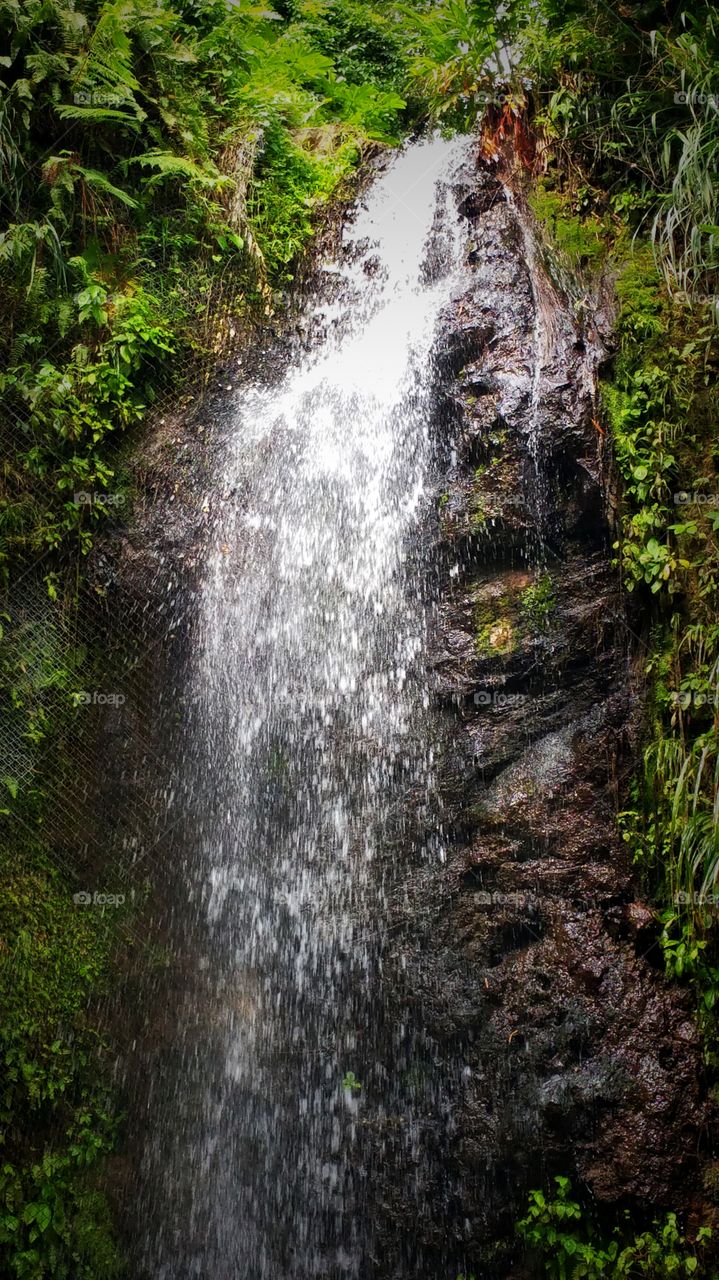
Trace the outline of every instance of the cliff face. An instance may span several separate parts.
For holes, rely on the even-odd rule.
[[[569,300],[543,270],[531,227],[509,191],[491,174],[479,171],[456,194],[472,228],[466,289],[446,318],[437,412],[446,473],[439,487],[438,592],[432,660],[437,698],[450,719],[442,775],[449,854],[442,870],[421,868],[397,898],[392,953],[394,981],[433,1046],[429,1056],[446,1067],[443,1110],[425,1118],[427,1142],[442,1146],[443,1156],[424,1190],[438,1211],[417,1224],[418,1248],[446,1254],[450,1234],[467,1268],[486,1277],[509,1274],[512,1226],[526,1204],[526,1190],[555,1173],[570,1174],[604,1204],[621,1200],[645,1209],[688,1207],[696,1193],[702,1135],[710,1121],[700,1047],[689,998],[663,979],[651,912],[640,903],[617,831],[616,814],[639,744],[641,686],[632,668],[633,637],[626,624],[610,561],[602,434],[595,419],[594,378],[602,353],[595,316],[578,323]]]
[[[351,1216],[368,1240],[355,1274],[368,1280],[472,1274],[481,1280],[523,1275],[513,1232],[528,1191],[555,1173],[569,1174],[601,1203],[689,1209],[699,1186],[703,1136],[713,1123],[690,997],[664,981],[651,912],[641,903],[617,833],[616,813],[636,762],[641,718],[641,682],[611,560],[603,435],[596,421],[594,389],[607,317],[582,315],[546,269],[523,204],[493,175],[469,164],[453,192],[468,233],[466,286],[444,314],[435,351],[433,412],[437,513],[419,549],[429,603],[439,806],[396,783],[397,820],[388,823],[382,885],[390,908],[369,926],[379,940],[373,1025],[356,1024],[362,1090],[353,1100]],[[140,619],[156,654],[150,674],[173,715],[193,643],[197,578],[207,542],[207,508],[234,495],[210,493],[229,384],[272,379],[306,346],[323,341],[311,316],[297,332],[264,335],[258,347],[220,369],[211,394],[148,441],[138,465],[139,497],[135,526],[95,558],[95,575],[125,620]],[[176,957],[166,978],[142,977],[136,1046],[124,1062],[132,1104],[129,1147],[137,1147],[147,1105],[146,1086],[163,1054],[172,1065],[179,1009],[204,1037],[209,978],[189,979]],[[176,903],[183,901],[183,825],[172,827],[186,803],[169,744],[180,732],[146,705],[128,738],[146,736],[159,761],[154,807],[166,772],[173,799],[159,831],[163,894],[149,930],[162,941]],[[135,1174],[128,1166],[117,1197],[133,1208]],[[437,271],[441,270],[443,226],[437,225]],[[426,855],[431,843],[445,849],[444,861]],[[339,1213],[331,1230],[347,1234]]]

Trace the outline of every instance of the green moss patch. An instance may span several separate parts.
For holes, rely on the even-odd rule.
[[[522,642],[526,633],[521,604],[522,594],[531,584],[531,576],[523,573],[511,573],[501,579],[481,585],[474,594],[475,647],[478,657],[506,657],[515,652]]]
[[[572,196],[570,192],[552,189],[547,180],[538,183],[529,197],[529,204],[536,218],[547,230],[556,246],[573,267],[599,263],[607,251],[609,230],[605,219],[600,219],[596,215],[582,216],[573,210]]]

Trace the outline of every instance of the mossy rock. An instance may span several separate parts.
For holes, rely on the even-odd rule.
[[[501,521],[505,527],[508,520],[511,526],[516,520],[518,496],[521,492],[521,482],[516,455],[505,452],[506,434],[503,430],[501,439],[494,433],[489,437],[490,455],[475,467],[467,507],[467,515],[470,531],[476,534],[484,534],[490,522]]]
[[[484,584],[474,593],[475,648],[479,657],[507,657],[518,649],[524,638],[525,630],[522,613],[522,594],[534,581],[529,573],[513,571],[500,579]]]
[[[566,258],[575,266],[585,263],[594,263],[606,256],[607,250],[608,229],[605,223],[595,216],[582,217],[573,211],[570,193],[550,190],[540,182],[529,198],[529,203],[538,221],[548,227],[551,232],[553,241]]]
[[[712,1161],[705,1169],[703,1175],[703,1184],[705,1193],[710,1200],[715,1204],[719,1204],[719,1161]]]
[[[508,617],[502,617],[485,625],[476,637],[476,648],[479,656],[507,656],[516,650],[518,639],[516,624]]]

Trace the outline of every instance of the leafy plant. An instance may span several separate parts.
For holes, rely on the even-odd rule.
[[[630,1277],[649,1276],[656,1280],[664,1280],[682,1275],[708,1276],[706,1252],[712,1234],[709,1228],[700,1228],[693,1243],[688,1242],[680,1229],[676,1215],[670,1212],[663,1220],[655,1219],[651,1230],[637,1231],[633,1230],[627,1213],[614,1229],[609,1240],[603,1237],[578,1201],[573,1199],[571,1180],[557,1175],[554,1180],[557,1193],[550,1199],[540,1190],[530,1191],[527,1216],[516,1225],[518,1233],[542,1264],[545,1274],[555,1280],[595,1280],[599,1277]]]
[[[470,127],[481,111],[493,78],[490,61],[496,50],[497,38],[496,30],[497,10],[488,0],[442,0],[440,4],[424,9],[402,5],[399,10],[410,33],[409,40],[410,60],[408,78],[409,92],[425,104],[426,113],[460,126]]]
[[[678,8],[668,17],[652,5],[621,14],[615,7],[593,0],[581,11],[568,0],[545,0],[540,7],[526,6],[520,58],[523,72],[532,69],[543,90],[536,122],[545,132],[566,171],[590,171],[596,189],[610,193],[613,207],[649,229],[669,293],[713,294],[711,281],[717,270],[717,190],[709,175],[715,167],[719,144],[716,104],[718,11],[713,4],[702,4],[699,9]]]
[[[535,583],[523,590],[520,597],[520,608],[525,623],[534,631],[541,631],[546,629],[557,606],[552,580],[550,575],[546,572],[539,575]]]

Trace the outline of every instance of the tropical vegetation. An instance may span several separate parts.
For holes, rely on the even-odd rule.
[[[719,496],[714,385],[719,357],[717,326],[719,318],[717,184],[719,77],[716,58],[719,12],[713,4],[694,6],[545,0],[528,8],[519,40],[521,75],[513,84],[522,109],[530,113],[539,144],[541,174],[529,198],[550,244],[586,297],[611,286],[617,302],[616,351],[601,380],[601,413],[595,425],[607,442],[620,481],[614,551],[625,596],[631,653],[641,661],[648,696],[640,768],[625,795],[620,830],[657,913],[657,949],[670,979],[692,985],[698,1002],[709,1062],[717,1061],[719,814],[719,632],[717,628]],[[553,1277],[716,1275],[715,1244],[707,1227],[687,1238],[673,1213],[639,1227],[628,1218],[609,1225],[565,1177],[556,1177],[554,1194],[533,1190],[519,1234],[545,1273]]]
[[[72,632],[83,565],[96,533],[130,499],[123,462],[145,420],[211,366],[218,352],[280,311],[313,233],[356,188],[368,158],[426,124],[531,134],[532,205],[559,257],[580,283],[614,280],[619,304],[617,353],[603,381],[601,420],[621,483],[615,551],[651,693],[642,766],[625,801],[621,829],[660,916],[660,943],[670,977],[695,984],[712,1054],[714,1006],[719,988],[716,896],[719,876],[718,606],[719,473],[712,386],[717,370],[719,216],[715,175],[719,140],[719,8],[610,0],[547,0],[498,6],[479,0],[412,4],[357,0],[280,0],[274,8],[237,0],[0,0],[0,285],[5,313],[0,339],[2,466],[0,485],[0,573],[4,591],[0,675],[8,707],[1,729],[10,754],[29,762],[23,773],[8,763],[0,779],[3,856],[0,962],[3,1158],[0,1176],[0,1268],[8,1276],[99,1278],[123,1273],[107,1210],[93,1173],[96,1162],[110,1148],[118,1118],[102,1067],[105,1051],[93,1010],[117,961],[118,929],[106,913],[74,910],[71,876],[47,841],[43,760],[74,724],[73,696],[98,655],[87,652]],[[521,1233],[555,1276],[702,1274],[705,1237],[688,1242],[671,1216],[639,1231],[593,1235],[566,1182],[550,1200],[535,1192]],[[525,611],[545,623],[553,605],[551,583],[540,582],[526,595]],[[35,623],[20,621],[30,584],[37,602]]]

